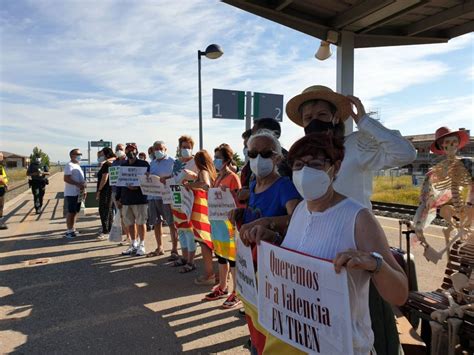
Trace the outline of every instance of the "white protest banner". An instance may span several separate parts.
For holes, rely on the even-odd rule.
[[[172,198],[171,205],[172,203],[173,208],[180,210],[185,214],[188,220],[190,220],[194,198],[194,193],[190,190],[188,191],[184,186],[180,185],[170,185],[170,187]]]
[[[233,197],[229,189],[227,189],[224,191],[220,188],[210,188],[208,192],[208,202],[209,220],[228,220],[228,214],[231,210],[237,208]]]
[[[162,197],[162,199],[164,204],[171,204],[172,202],[172,195],[170,187],[171,185],[175,184],[174,179],[171,178],[165,181]]]
[[[246,246],[243,244],[237,231],[236,232],[235,240],[236,238],[236,288],[237,292],[241,298],[256,307],[257,307],[257,286],[251,248]]]
[[[145,167],[122,166],[121,166],[119,171],[119,175],[117,181],[116,186],[122,186],[120,187],[128,186],[132,186],[139,187],[139,176],[143,176],[147,172],[147,168]]]
[[[109,185],[111,186],[115,186],[117,182],[119,175],[120,166],[111,166],[108,171],[109,173]]]
[[[259,282],[258,305],[259,322],[269,332],[283,341],[307,353],[328,355],[353,354],[352,341],[351,319],[347,281],[347,273],[344,268],[340,274],[335,273],[333,263],[315,258],[274,246],[262,241],[258,248],[258,278]]]
[[[161,183],[159,177],[154,175],[150,175],[148,176],[144,175],[139,177],[140,189],[144,195],[153,196],[159,196],[161,197],[165,188],[165,185]]]

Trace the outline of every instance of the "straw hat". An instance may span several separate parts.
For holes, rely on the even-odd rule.
[[[292,98],[286,105],[286,113],[289,118],[298,125],[303,127],[303,121],[299,109],[302,104],[308,101],[315,100],[322,100],[327,101],[334,105],[337,109],[335,116],[342,122],[348,119],[352,115],[351,101],[343,95],[337,93],[325,86],[319,85],[315,85],[307,88],[300,94]]]
[[[469,141],[469,135],[466,130],[452,131],[446,127],[442,127],[437,129],[435,133],[435,140],[431,145],[430,149],[433,153],[442,155],[447,154],[442,149],[439,144],[441,139],[450,136],[457,136],[459,140],[459,144],[458,149],[463,148]]]

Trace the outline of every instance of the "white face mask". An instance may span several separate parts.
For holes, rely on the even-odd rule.
[[[304,166],[301,170],[293,171],[293,182],[296,188],[300,194],[304,199],[309,201],[316,200],[322,197],[327,191],[332,182],[327,172],[320,170]]]
[[[121,158],[125,157],[125,153],[123,151],[119,150],[115,153],[117,157],[117,158],[121,159]]]
[[[155,158],[159,160],[160,160],[166,157],[166,153],[162,152],[164,151],[159,150],[155,150],[154,153]]]
[[[182,148],[181,151],[181,155],[183,158],[187,158],[192,157],[192,149],[186,149]]]
[[[274,171],[274,164],[272,158],[262,158],[260,154],[255,158],[250,158],[250,167],[252,172],[258,177],[263,178],[267,176]]]

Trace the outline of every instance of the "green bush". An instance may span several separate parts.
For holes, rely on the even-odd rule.
[[[373,192],[371,200],[375,201],[411,205],[418,205],[419,201],[420,187],[412,186],[412,177],[410,176],[391,177],[383,176],[376,176],[373,181]]]

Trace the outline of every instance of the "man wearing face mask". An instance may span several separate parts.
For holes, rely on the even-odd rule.
[[[143,195],[139,187],[135,186],[131,186],[129,187],[117,187],[116,192],[116,202],[118,207],[123,209],[122,214],[125,224],[129,231],[132,243],[129,248],[122,252],[122,255],[130,255],[143,256],[146,254],[145,249],[145,241],[147,213],[147,196]],[[148,173],[150,168],[148,162],[138,159],[138,150],[136,144],[127,144],[125,151],[128,159],[120,166],[125,167],[146,167]],[[136,229],[135,231],[134,225],[136,225]]]
[[[371,210],[370,198],[372,194],[372,188],[373,172],[378,170],[396,167],[401,167],[410,163],[416,158],[416,151],[412,144],[397,131],[393,131],[386,128],[380,123],[367,115],[363,105],[359,99],[353,96],[343,96],[324,86],[316,85],[305,89],[302,94],[296,96],[287,103],[286,112],[289,118],[298,125],[304,127],[305,134],[323,132],[329,132],[337,137],[344,138],[344,146],[346,150],[346,155],[337,180],[335,184],[336,191],[354,199]],[[344,123],[351,115],[359,130],[344,137]],[[357,113],[353,112],[351,105],[355,106]]]
[[[401,136],[400,132],[387,129],[380,123],[367,115],[363,105],[359,99],[353,96],[343,96],[324,86],[316,85],[308,88],[288,102],[286,108],[287,116],[298,125],[304,128],[305,134],[325,132],[344,139],[345,155],[337,179],[334,183],[334,190],[341,194],[351,198],[371,210],[371,203],[373,172],[382,169],[401,167],[410,163],[416,158],[416,151],[410,142]],[[370,309],[372,321],[372,326],[375,336],[375,349],[378,354],[398,354],[400,346],[393,313],[390,306],[384,302],[373,285],[370,287]],[[358,130],[344,137],[344,122],[352,117],[357,125]],[[357,112],[353,113],[352,104]]]
[[[8,228],[4,221],[3,217],[4,201],[4,196],[7,190],[8,186],[8,180],[6,172],[4,165],[4,159],[3,154],[4,153],[0,152],[0,230],[3,230]]]
[[[67,213],[66,218],[67,230],[65,236],[68,239],[73,239],[77,236],[74,227],[77,215],[80,211],[81,203],[85,198],[85,189],[86,185],[83,171],[79,164],[82,158],[82,154],[78,148],[71,150],[69,154],[71,159],[65,166],[64,171],[64,176],[65,188],[64,190],[65,202],[67,206]]]
[[[164,204],[162,198],[158,196],[148,196],[148,201],[149,219],[151,224],[154,225],[154,233],[157,245],[157,249],[146,255],[150,257],[162,255],[164,254],[162,243],[162,232],[163,222],[165,220],[170,229],[172,245],[171,255],[169,260],[172,261],[179,259],[178,250],[178,240],[177,231],[174,225],[172,213],[170,204]],[[159,177],[164,177],[172,175],[174,162],[175,160],[167,154],[167,149],[164,141],[157,140],[152,147],[154,159],[150,165],[150,174]]]
[[[45,187],[48,183],[47,176],[49,175],[49,171],[47,166],[41,164],[41,157],[35,156],[27,171],[27,175],[32,179],[29,182],[32,192],[34,199],[34,205],[36,213],[39,214],[43,205],[43,199],[45,192]]]

